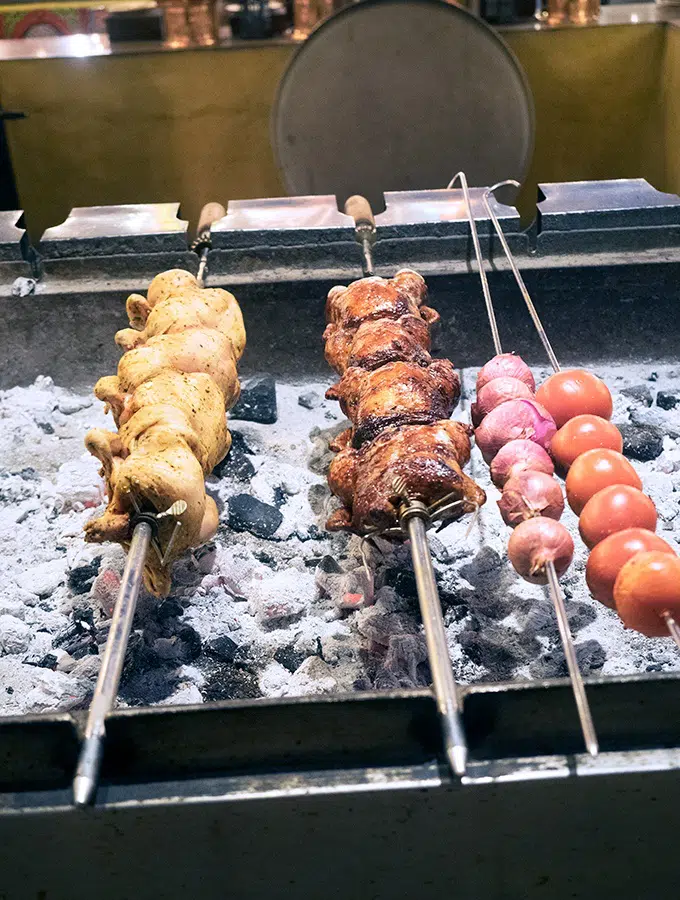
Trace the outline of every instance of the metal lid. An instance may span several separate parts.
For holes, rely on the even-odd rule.
[[[272,116],[273,144],[289,194],[336,194],[341,202],[354,193],[364,194],[380,209],[384,191],[444,188],[456,172],[464,169],[471,185],[488,185],[507,178],[524,179],[531,159],[534,136],[533,102],[523,69],[501,38],[482,21],[461,8],[436,0],[365,0],[338,13],[321,25],[297,51],[281,81]]]

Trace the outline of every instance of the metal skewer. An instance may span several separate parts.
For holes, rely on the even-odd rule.
[[[192,250],[199,255],[199,266],[197,274],[197,281],[202,289],[205,285],[205,280],[207,276],[207,265],[209,252],[212,248],[211,235],[211,225],[226,215],[226,210],[222,205],[216,202],[212,202],[203,206],[199,218],[196,238],[192,244]]]
[[[491,219],[509,264],[538,334],[545,349],[554,372],[559,372],[561,368],[534,305],[524,281],[515,261],[497,217],[489,202],[489,197],[493,195],[496,190],[504,186],[513,186],[519,188],[520,184],[513,179],[500,182],[485,190],[483,197],[483,203],[488,214]]]
[[[572,635],[570,629],[564,598],[553,562],[548,561],[545,568],[548,580],[548,589],[554,606],[570,680],[586,748],[590,756],[596,756],[599,751],[598,741],[581,673],[579,668]],[[516,181],[505,181],[487,189],[483,195],[483,203],[502,245],[504,251],[550,360],[555,371],[560,371],[560,367],[511,252],[497,217],[490,204],[489,198],[497,188],[509,184],[519,187]],[[502,349],[485,273],[481,279],[488,312],[492,310],[489,316],[496,354],[502,354]],[[471,230],[476,251],[479,246],[477,231],[465,177],[461,172],[451,182],[450,187],[459,177],[462,185]],[[481,273],[484,265],[477,256]]]
[[[419,603],[425,634],[429,663],[432,675],[434,692],[442,727],[447,758],[454,773],[459,776],[465,775],[467,756],[467,745],[462,719],[462,703],[453,674],[439,596],[426,531],[427,524],[431,521],[430,510],[424,503],[409,499],[403,479],[395,479],[395,492],[403,501],[400,513],[400,526],[403,533],[410,539],[413,564]],[[347,200],[344,211],[355,219],[357,239],[362,249],[362,268],[365,278],[373,274],[372,246],[375,240],[375,222],[369,202],[363,197],[356,195]]]
[[[105,736],[105,719],[115,702],[135,611],[144,567],[153,534],[153,524],[144,518],[134,529],[119,592],[112,619],[110,631],[102,664],[88,716],[84,739],[73,784],[74,801],[77,806],[87,805],[92,801],[97,787]]]
[[[680,626],[675,619],[670,611],[666,610],[661,614],[667,626],[670,635],[680,650]]]
[[[153,546],[162,566],[167,562],[181,524],[177,520],[164,552],[154,538],[158,520],[168,516],[177,519],[187,510],[186,500],[176,500],[168,510],[158,513],[142,512],[136,497],[131,492],[130,499],[135,511],[134,526],[125,567],[112,618],[111,626],[101,668],[88,714],[83,743],[73,783],[74,803],[80,807],[92,802],[97,788],[105,738],[105,720],[115,703],[142,580],[143,571],[149,550]],[[202,288],[205,283],[208,255],[211,248],[211,225],[226,214],[225,208],[216,202],[204,205],[200,215],[197,236],[191,248],[200,256],[197,280]]]

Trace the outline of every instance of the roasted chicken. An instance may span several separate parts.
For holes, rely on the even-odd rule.
[[[181,525],[171,549],[162,560],[153,552],[148,555],[144,577],[147,588],[158,595],[168,594],[172,562],[188,549],[201,545],[215,534],[219,519],[214,501],[206,495],[204,479],[229,450],[231,442],[224,413],[240,395],[236,366],[246,344],[242,316],[235,298],[226,291],[201,289],[191,273],[173,269],[154,278],[145,297],[132,294],[126,305],[132,328],[117,333],[116,341],[127,350],[120,361],[117,375],[99,379],[94,392],[111,409],[119,433],[94,428],[86,437],[86,447],[102,462],[102,474],[107,481],[108,505],[104,514],[86,524],[86,540],[94,542],[117,541],[127,547],[135,505],[144,510],[162,512],[178,500],[185,500],[188,508],[179,518]],[[167,517],[159,522],[158,544],[165,551],[176,522]]]
[[[340,382],[327,390],[325,397],[339,401],[343,411],[353,423],[353,443],[356,448],[377,436],[383,430],[391,425],[430,423],[450,416],[460,396],[460,380],[450,360],[438,359],[423,367],[413,363],[393,362],[370,371],[355,367],[346,370]]]
[[[368,369],[396,360],[411,361],[423,364],[429,361],[430,327],[440,319],[438,313],[424,305],[427,295],[426,284],[419,274],[404,268],[391,280],[375,277],[360,279],[347,287],[337,286],[330,290],[326,304],[326,316],[328,324],[324,333],[326,360],[341,375],[348,366],[361,366]]]
[[[466,513],[485,503],[485,494],[462,470],[470,455],[469,428],[448,420],[460,396],[460,382],[451,361],[430,357],[430,329],[440,316],[424,304],[427,292],[423,278],[407,268],[391,279],[365,278],[330,291],[326,305],[327,325],[324,335],[327,362],[343,377],[325,393],[328,399],[337,399],[352,424],[330,448],[338,451],[327,474],[331,490],[345,504],[326,522],[329,530],[347,529],[362,534],[381,531],[397,525],[401,499],[394,486],[400,484],[409,498],[431,504],[450,495],[452,501],[461,501],[456,514]]]
[[[348,445],[338,451],[329,468],[328,481],[332,492],[342,500],[344,506],[333,513],[325,526],[331,531],[345,529],[362,534],[383,530],[397,525],[400,500],[394,486],[397,478],[401,478],[409,497],[429,505],[450,494],[452,500],[462,501],[458,514],[469,513],[485,502],[485,493],[461,470],[470,458],[470,429],[458,422],[446,420],[427,425],[411,425],[389,428],[357,450]]]

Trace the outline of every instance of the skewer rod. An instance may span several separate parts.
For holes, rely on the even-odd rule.
[[[678,647],[680,649],[680,626],[669,611],[664,611],[663,616],[666,623],[670,635]]]
[[[475,219],[472,208],[467,179],[465,173],[461,171],[455,175],[447,187],[447,190],[452,188],[456,181],[460,179],[461,187],[463,192],[469,224],[484,297],[488,319],[491,330],[495,352],[498,356],[503,352],[498,328],[481,250]]]
[[[454,772],[461,777],[465,773],[467,757],[467,745],[461,717],[462,707],[453,675],[439,597],[427,539],[425,521],[421,516],[411,514],[406,524],[411,543],[413,562],[421,615],[423,622],[438,711],[443,725],[446,753]]]
[[[148,522],[140,522],[134,530],[114,611],[102,665],[89,711],[84,740],[73,785],[75,804],[81,806],[90,803],[96,791],[105,735],[105,719],[115,702],[137,602],[145,562],[151,541],[152,529]]]
[[[209,249],[206,245],[201,251],[199,259],[200,259],[197,275],[197,281],[200,288],[205,288],[205,280],[207,272],[207,266]]]
[[[585,743],[589,754],[593,757],[597,756],[599,750],[597,737],[581,674],[578,664],[563,597],[553,562],[548,560],[546,567],[550,595],[553,601],[571,682]]]
[[[489,202],[489,198],[497,188],[507,185],[519,187],[519,183],[515,181],[506,181],[495,185],[485,191],[482,199],[487,212],[492,221],[495,230],[531,317],[548,357],[554,372],[559,372],[561,368],[545,331],[524,281],[515,261],[497,217]]]
[[[374,266],[372,250],[372,234],[363,229],[360,233],[362,253],[362,268],[364,277],[369,277],[374,275]]]

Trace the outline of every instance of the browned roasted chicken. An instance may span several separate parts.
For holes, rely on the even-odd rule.
[[[440,318],[436,312],[423,305],[427,294],[424,279],[413,270],[402,270],[393,279],[365,278],[330,291],[326,306],[328,325],[324,333],[327,360],[343,377],[327,391],[326,397],[338,400],[352,424],[330,448],[338,451],[327,474],[331,490],[345,504],[326,522],[329,530],[345,529],[364,534],[396,526],[402,499],[394,488],[400,484],[410,498],[429,505],[450,495],[452,501],[459,501],[458,514],[472,511],[485,502],[485,494],[462,470],[470,455],[469,428],[448,419],[460,396],[460,382],[451,361],[430,358],[430,326]]]
[[[135,503],[143,510],[164,512],[177,500],[185,500],[188,508],[179,518],[181,525],[171,549],[162,561],[154,551],[148,555],[144,580],[150,591],[163,596],[169,591],[172,562],[188,549],[202,545],[215,534],[219,519],[214,501],[206,495],[204,479],[228,451],[232,440],[227,429],[225,411],[237,400],[240,389],[235,365],[245,347],[245,333],[241,313],[235,298],[226,291],[201,289],[191,273],[173,269],[154,278],[145,297],[133,294],[126,303],[131,327],[116,334],[117,343],[128,349],[119,362],[118,374],[98,380],[94,393],[110,407],[119,433],[96,429],[87,433],[86,446],[102,463],[102,473],[107,482],[108,504],[103,515],[86,523],[86,541],[115,541],[127,546]],[[159,546],[165,551],[176,520],[167,517],[159,522]]]
[[[470,512],[485,502],[485,493],[461,470],[470,457],[469,429],[460,423],[446,420],[427,425],[411,425],[389,428],[357,450],[347,445],[337,453],[329,468],[328,481],[332,492],[342,500],[344,506],[333,513],[325,526],[331,531],[345,529],[363,534],[396,526],[401,500],[394,487],[396,479],[400,477],[409,497],[429,505],[451,493],[453,499],[462,501],[459,514]]]
[[[392,362],[371,371],[356,367],[347,369],[339,383],[328,389],[325,397],[339,401],[343,411],[353,423],[353,443],[356,448],[377,436],[382,430],[390,426],[433,422],[450,416],[460,396],[460,380],[450,360],[438,359],[423,367],[414,363]]]
[[[326,360],[341,375],[349,365],[371,369],[395,360],[411,361],[423,364],[429,362],[430,326],[439,320],[438,313],[424,305],[427,294],[424,279],[414,271],[404,269],[391,280],[375,277],[361,279],[346,287],[333,287],[329,293],[326,305],[327,326],[324,335]]]

